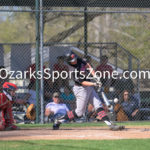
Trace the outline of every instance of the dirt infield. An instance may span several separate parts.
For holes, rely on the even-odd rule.
[[[112,139],[131,139],[135,138],[139,139],[144,138],[150,138],[150,126],[133,126],[128,126],[125,130],[121,131],[111,131],[106,127],[94,127],[76,128],[62,128],[59,130],[53,130],[50,128],[37,128],[23,129],[15,131],[1,131],[0,134],[0,140],[28,140],[30,139],[35,140],[40,139],[47,140],[66,139],[91,139],[95,140]]]

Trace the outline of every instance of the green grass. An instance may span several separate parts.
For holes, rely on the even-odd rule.
[[[127,140],[100,140],[102,141],[94,140],[43,140],[19,141],[0,141],[0,150],[148,150],[150,147],[150,139],[140,139],[136,140],[134,139],[131,139]]]
[[[95,122],[97,123],[91,122],[93,123],[74,123],[62,124],[62,127],[92,127],[92,126],[96,127],[103,126],[107,126],[102,122]],[[150,121],[146,121],[144,122],[138,121],[140,122],[129,122],[117,123],[118,125],[133,126],[146,126],[144,125],[148,126],[146,125],[150,126]],[[50,124],[19,124],[18,126],[22,128],[28,128],[41,127],[39,128],[44,127],[50,127],[52,126],[51,122]]]
[[[0,150],[133,150],[148,150],[150,147],[150,139],[124,139],[122,140],[42,140],[18,141],[0,141]],[[78,123],[64,124],[61,126],[66,127],[80,127],[101,126],[105,126],[105,124],[101,122],[99,123]],[[122,123],[116,123],[119,124],[127,126],[142,126],[149,125],[150,127],[150,122],[126,122]],[[25,124],[21,125],[18,125],[22,128],[28,128],[41,127],[39,128],[46,127],[52,127],[52,124],[43,124],[45,125],[37,124]]]

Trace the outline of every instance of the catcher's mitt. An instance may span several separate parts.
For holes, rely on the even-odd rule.
[[[36,113],[34,104],[30,104],[28,108],[27,107],[26,117],[31,120],[35,120],[36,116]]]

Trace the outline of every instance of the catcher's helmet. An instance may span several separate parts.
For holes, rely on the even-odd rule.
[[[17,90],[17,86],[14,84],[9,82],[5,82],[3,85],[3,89],[8,91],[13,90]]]
[[[70,51],[67,51],[65,55],[65,58],[66,62],[70,63],[76,61],[77,60],[77,56],[74,52]]]
[[[5,82],[3,85],[3,93],[10,99],[8,100],[13,100],[14,96],[10,94],[10,91],[14,91],[17,90],[17,86],[14,84],[9,82]]]

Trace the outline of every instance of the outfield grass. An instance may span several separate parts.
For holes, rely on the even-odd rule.
[[[102,122],[95,122],[97,123],[92,122],[90,123],[74,123],[62,124],[62,127],[88,127],[97,126],[95,127],[101,126],[105,126],[107,125]],[[150,121],[140,122],[141,121],[137,122],[129,122],[117,123],[118,125],[133,126],[150,126]],[[51,127],[52,125],[52,123],[48,124],[18,124],[19,127],[24,128],[40,127]]]
[[[19,141],[0,141],[0,150],[148,150],[150,147],[150,139],[139,139],[137,140],[131,139],[127,140],[99,140],[101,141],[95,140],[43,140]]]

